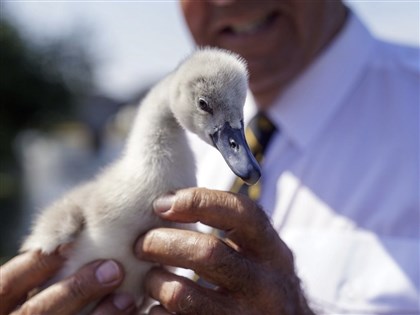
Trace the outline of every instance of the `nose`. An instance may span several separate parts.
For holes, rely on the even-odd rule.
[[[208,0],[208,2],[214,5],[220,6],[224,6],[229,5],[235,2],[235,0]]]

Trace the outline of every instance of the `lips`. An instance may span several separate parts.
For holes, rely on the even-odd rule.
[[[270,27],[274,23],[277,18],[279,14],[276,11],[267,15],[250,20],[246,21],[239,21],[233,22],[228,25],[225,25],[220,31],[220,35],[234,35],[241,36],[252,35],[257,34],[265,29]]]
[[[267,51],[271,50],[273,45],[278,41],[279,32],[285,28],[284,25],[286,21],[283,14],[278,10],[271,10],[261,14],[252,14],[233,16],[227,17],[215,25],[210,34],[212,45],[233,51],[241,55],[249,62],[254,58],[262,56]]]

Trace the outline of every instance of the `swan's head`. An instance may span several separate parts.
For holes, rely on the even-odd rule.
[[[232,53],[218,49],[203,49],[196,52],[178,67],[175,73],[171,93],[171,108],[176,118],[183,127],[198,135],[203,140],[218,149],[233,172],[249,184],[255,184],[260,177],[261,171],[246,142],[244,134],[243,111],[248,85],[248,74],[245,63],[240,57]]]

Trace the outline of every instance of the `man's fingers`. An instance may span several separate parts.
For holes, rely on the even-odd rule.
[[[28,292],[44,283],[49,278],[53,276],[60,268],[63,264],[64,258],[56,254],[46,255],[41,254],[39,251],[30,251],[15,257],[5,264],[0,267],[1,282],[0,291],[0,315],[7,314],[15,308],[18,303],[26,298]]]
[[[153,307],[152,307],[150,311],[149,310],[149,315],[171,315],[171,313],[167,312],[161,305],[157,305]]]
[[[124,293],[116,293],[116,294],[109,296],[100,302],[95,308],[91,315],[105,315],[103,314],[112,315],[127,315],[136,314],[137,310],[134,299],[131,295]]]
[[[244,287],[244,283],[258,281],[258,276],[254,274],[253,269],[252,262],[245,258],[221,240],[214,236],[197,232],[165,228],[161,228],[150,231],[137,242],[135,249],[136,254],[140,259],[152,261],[171,266],[180,267],[193,270],[204,279],[212,283],[220,286],[232,292],[240,292]]]
[[[159,314],[166,315],[163,309],[170,313],[183,314],[201,314],[205,315],[216,314],[220,315],[227,314],[235,314],[229,306],[223,295],[215,291],[205,289],[190,280],[173,274],[161,268],[153,268],[147,275],[145,281],[146,290],[151,297],[159,301],[164,308],[159,308],[154,310],[155,314]]]
[[[37,294],[22,305],[14,314],[55,314],[70,315],[76,313],[89,303],[94,301],[110,293],[120,285],[123,279],[123,273],[121,268],[115,261],[109,260],[107,261],[98,261],[87,265],[83,267],[75,274],[59,282],[54,284]]]
[[[239,194],[235,194],[227,192],[211,190],[200,188],[178,190],[175,194],[164,196],[156,200],[154,204],[155,212],[164,219],[184,223],[201,222],[207,225],[226,231],[226,237],[231,240],[236,244],[244,251],[250,251],[254,257],[260,257],[265,260],[269,260],[273,253],[278,253],[278,247],[286,248],[271,225],[269,220],[263,211],[258,205],[248,198]]]

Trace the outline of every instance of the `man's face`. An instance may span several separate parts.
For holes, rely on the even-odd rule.
[[[210,1],[198,0],[181,0],[181,6],[186,22],[197,45],[202,46],[213,46],[227,49],[238,53],[247,60],[250,71],[250,86],[255,96],[264,102],[264,95],[274,94],[266,101],[272,101],[285,85],[311,61],[316,53],[324,46],[335,20],[342,17],[341,13],[345,11],[341,1],[316,0],[318,1],[276,0],[251,1],[247,0],[214,0]]]

